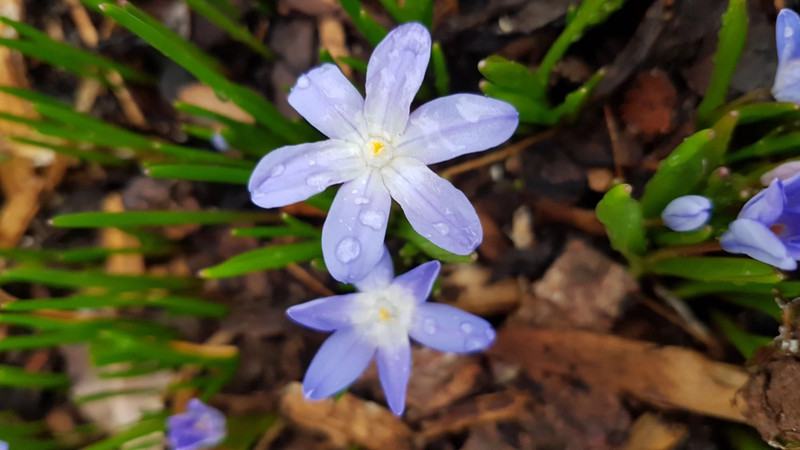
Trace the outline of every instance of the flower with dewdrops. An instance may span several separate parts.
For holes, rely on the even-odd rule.
[[[776,24],[776,39],[778,58],[778,66],[772,91],[773,96],[780,101],[800,103],[800,16],[794,11],[790,9],[782,9],[779,13]]]
[[[287,315],[293,320],[309,328],[333,333],[323,344],[311,362],[303,381],[303,392],[307,399],[320,399],[336,394],[355,381],[375,355],[380,380],[390,409],[397,415],[402,415],[411,367],[411,348],[409,338],[434,349],[448,352],[465,353],[481,351],[491,345],[495,338],[495,332],[486,320],[449,305],[426,302],[440,268],[438,260],[425,263],[395,278],[391,257],[386,249],[382,246],[382,257],[367,277],[356,283],[359,292],[318,299],[288,308]]]
[[[707,223],[711,216],[712,203],[710,199],[697,195],[685,195],[672,200],[663,211],[661,215],[665,225],[672,230],[677,231],[692,231],[700,228]]]
[[[729,225],[729,229],[720,237],[720,243],[723,249],[732,253],[746,254],[752,258],[784,270],[795,270],[800,259],[800,174],[785,181],[778,178],[773,179],[770,185],[755,196],[746,203],[735,220]]]
[[[304,200],[334,184],[342,184],[332,204],[322,231],[322,245],[325,264],[334,278],[344,282],[354,282],[364,277],[380,259],[392,200],[397,201],[415,230],[443,249],[462,255],[471,253],[482,241],[482,229],[477,214],[465,195],[425,166],[499,145],[512,135],[518,125],[518,112],[507,102],[471,94],[456,94],[430,101],[409,114],[410,106],[423,80],[430,55],[431,41],[429,31],[419,23],[409,23],[393,29],[376,48],[368,62],[365,99],[334,64],[325,64],[299,77],[288,98],[289,103],[309,122],[329,138],[325,141],[288,146],[274,150],[261,159],[250,178],[249,187],[253,203],[265,208],[279,207]]]
[[[170,416],[167,421],[167,436],[170,448],[174,450],[194,450],[216,446],[226,437],[226,420],[224,415],[216,409],[206,405],[196,397],[188,402],[186,412]]]

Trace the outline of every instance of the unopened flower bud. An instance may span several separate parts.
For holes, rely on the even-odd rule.
[[[707,223],[711,215],[712,202],[706,197],[695,195],[685,195],[672,200],[663,211],[661,216],[666,226],[675,231],[692,231],[700,228]]]

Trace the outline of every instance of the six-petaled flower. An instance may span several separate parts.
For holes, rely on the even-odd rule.
[[[169,417],[167,421],[167,435],[170,448],[177,450],[195,450],[214,446],[222,442],[226,434],[226,421],[224,415],[214,408],[204,404],[198,399],[192,399],[188,402],[186,412]]]
[[[426,27],[410,22],[392,30],[374,51],[368,62],[365,99],[334,64],[325,64],[299,77],[288,98],[290,104],[308,121],[330,139],[324,141],[283,147],[268,153],[258,164],[249,181],[252,202],[264,208],[278,207],[304,200],[334,184],[343,183],[332,204],[322,231],[323,260],[333,277],[343,282],[354,282],[364,277],[380,259],[392,200],[397,201],[415,230],[440,247],[457,254],[469,254],[482,241],[482,229],[476,212],[464,194],[425,166],[490,148],[508,140],[518,125],[518,113],[514,107],[502,101],[472,94],[456,94],[430,101],[409,114],[410,106],[423,80],[430,55],[431,39]]]
[[[675,231],[692,231],[700,228],[707,223],[711,215],[712,202],[708,198],[697,195],[685,195],[672,200],[663,211],[661,215],[665,225],[669,228]]]
[[[740,212],[736,220],[731,223],[728,230],[720,238],[721,247],[728,252],[745,254],[755,259],[784,270],[795,270],[800,259],[800,174],[785,181],[775,177],[770,185],[747,202]]]
[[[778,65],[772,90],[773,96],[780,101],[800,103],[800,16],[794,11],[790,9],[782,9],[779,13],[776,24],[776,39],[778,58]]]
[[[322,331],[334,331],[314,356],[303,381],[304,395],[310,399],[321,399],[337,393],[355,381],[375,355],[380,380],[390,409],[397,415],[402,414],[405,404],[405,396],[411,368],[411,350],[409,338],[437,350],[459,353],[477,352],[486,348],[494,341],[495,332],[486,320],[449,305],[426,302],[441,266],[438,261],[427,262],[393,279],[392,259],[386,249],[372,272],[355,284],[360,292],[318,299],[288,308],[287,315],[293,320],[307,327]]]

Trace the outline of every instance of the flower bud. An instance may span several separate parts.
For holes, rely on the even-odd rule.
[[[692,231],[700,228],[707,223],[711,215],[712,202],[706,197],[695,195],[685,195],[677,198],[670,202],[663,211],[661,216],[666,226],[675,231]]]

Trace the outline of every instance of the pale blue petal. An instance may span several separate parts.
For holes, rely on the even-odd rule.
[[[755,259],[783,270],[795,270],[797,266],[796,261],[789,256],[787,249],[778,237],[765,225],[759,221],[748,219],[737,219],[731,223],[728,230],[720,238],[720,243],[723,249],[731,253],[745,254]]]
[[[357,303],[354,301],[357,296],[362,294],[354,293],[321,298],[293,306],[287,309],[286,313],[289,318],[306,327],[321,331],[332,331],[349,326],[353,324],[353,318],[358,312]]]
[[[357,90],[334,64],[324,64],[300,76],[288,97],[288,103],[312,125],[329,138],[346,140],[361,145],[368,134],[363,112],[364,102],[360,94]]]
[[[782,9],[779,13],[776,22],[776,43],[779,62],[784,63],[791,59],[796,59],[800,58],[800,32],[800,16],[794,11],[790,9]]]
[[[391,284],[394,277],[394,270],[392,258],[387,248],[383,245],[383,254],[378,262],[365,278],[359,281],[355,282],[355,286],[359,291],[366,292],[379,290],[384,288]]]
[[[761,191],[747,202],[743,207],[738,216],[741,219],[752,219],[767,225],[774,223],[783,213],[786,200],[784,193],[783,182],[779,179],[774,179],[767,188]]]
[[[441,265],[438,261],[429,261],[395,278],[393,284],[400,285],[410,292],[413,296],[418,304],[425,302],[430,294],[434,283],[438,275]]]
[[[200,400],[195,398],[188,402],[186,412],[170,416],[167,420],[167,439],[172,450],[191,450],[212,447],[220,443],[226,435],[226,420],[224,415],[215,408],[203,404]]]
[[[323,141],[282,147],[272,151],[261,159],[251,175],[248,186],[253,203],[264,208],[280,207],[301,201],[324,190],[329,186],[351,180],[356,177],[365,170],[359,148],[349,142],[338,140]]]
[[[800,103],[800,59],[791,59],[778,65],[773,86],[771,91],[776,100],[784,102]]]
[[[411,347],[407,336],[403,336],[403,342],[397,342],[391,347],[379,347],[377,351],[376,359],[379,377],[382,386],[387,400],[388,406],[395,415],[399,416],[403,414],[405,403],[406,393],[410,375],[412,361],[411,354]]]
[[[375,267],[383,254],[384,248],[383,244],[391,203],[389,193],[384,186],[380,176],[376,171],[371,171],[341,186],[335,197],[323,226],[321,240],[324,260],[328,270],[334,278],[342,282],[351,283],[364,279]]]
[[[410,337],[424,345],[442,351],[460,353],[476,352],[488,348],[494,341],[496,334],[489,322],[475,315],[471,314],[449,305],[434,303],[423,303],[418,306],[409,333]]]
[[[353,328],[346,328],[334,332],[322,345],[310,364],[303,381],[303,391],[306,398],[311,399],[321,399],[336,394],[354,382],[365,369],[375,353],[377,347],[370,340]]]
[[[695,195],[685,195],[672,200],[662,212],[661,216],[666,226],[675,231],[690,231],[698,229],[707,223],[711,215],[710,212],[712,205],[711,201],[706,197]]]
[[[402,135],[395,144],[396,154],[417,159],[428,165],[452,159],[459,156],[492,148],[506,141],[516,130],[518,123],[518,112],[511,104],[492,98],[471,94],[457,94],[436,99],[421,106],[410,115],[408,125]]]
[[[783,183],[784,195],[786,200],[786,204],[784,209],[784,213],[789,212],[800,213],[800,173],[798,173],[785,179],[781,178]]]
[[[455,254],[466,255],[473,251],[482,241],[482,229],[477,213],[465,195],[450,183],[437,175],[417,159],[397,157],[390,164],[382,169],[384,182],[391,195],[400,205],[413,228],[436,245]]]
[[[423,81],[430,55],[431,45],[430,34],[424,26],[418,23],[408,23],[395,28],[381,41],[372,54],[368,63],[366,81],[365,117],[370,135],[392,141],[405,129],[409,115],[410,106]]]

